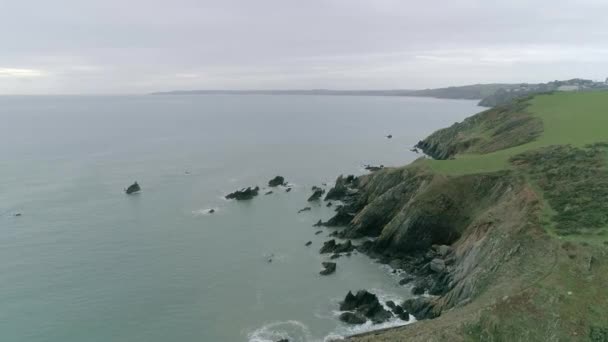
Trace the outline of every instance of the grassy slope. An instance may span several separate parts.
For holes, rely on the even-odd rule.
[[[531,100],[527,111],[542,120],[544,128],[542,135],[537,139],[529,143],[522,145],[486,154],[469,154],[459,155],[453,160],[429,160],[428,162],[434,171],[454,175],[497,171],[503,169],[510,168],[509,159],[517,154],[534,149],[552,145],[571,144],[579,147],[588,144],[601,141],[608,141],[608,92],[592,92],[588,93],[558,93],[551,95],[544,95],[538,96]]]

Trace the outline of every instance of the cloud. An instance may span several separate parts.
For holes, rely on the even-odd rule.
[[[46,73],[40,70],[31,69],[9,68],[4,68],[0,67],[0,77],[11,78],[30,78],[41,77],[46,75]]]

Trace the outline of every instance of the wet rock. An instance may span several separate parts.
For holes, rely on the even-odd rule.
[[[208,213],[211,214],[215,213],[215,209],[210,209],[209,208]]]
[[[22,215],[22,213],[15,213],[14,216],[17,217],[21,217]]]
[[[126,194],[131,194],[136,193],[140,191],[141,191],[141,189],[140,185],[136,182],[133,183],[133,184],[128,187],[125,191]]]
[[[305,246],[310,246],[312,243],[312,241],[307,241],[309,242],[306,242]]]
[[[328,202],[326,206],[326,207],[330,207],[334,204],[332,202]]]
[[[392,301],[390,301],[390,300],[385,303],[389,308],[391,308],[393,311],[396,307],[396,304]]]
[[[245,200],[249,200],[258,195],[259,191],[259,187],[256,186],[255,188],[250,187],[241,189],[229,194],[225,196],[226,199]]]
[[[350,187],[354,186],[355,177],[352,175],[347,176],[346,178],[341,175],[337,179],[333,188],[330,189],[325,197],[325,201],[332,200],[343,200],[347,196],[347,192]]]
[[[384,167],[384,165],[377,166],[369,165],[365,165],[364,168],[369,171],[372,172],[378,171],[383,169]]]
[[[334,273],[336,269],[336,263],[334,262],[322,262],[322,266],[325,268],[321,271],[320,270],[320,275],[328,275]]]
[[[274,187],[287,184],[285,181],[284,177],[280,176],[276,176],[268,182],[268,186],[270,187]]]
[[[285,189],[285,192],[289,192],[293,189],[290,187],[289,187]]]
[[[311,209],[311,207],[306,207],[304,208],[299,210],[298,213],[301,213],[306,211],[310,211]]]
[[[364,316],[358,313],[349,312],[345,312],[341,314],[340,313],[339,320],[343,322],[349,324],[356,325],[365,323],[367,320]]]
[[[407,321],[409,321],[409,313],[402,308],[401,306],[397,305],[393,308],[392,309],[393,313],[402,320]]]
[[[314,224],[313,227],[319,227],[324,226],[324,224],[320,218],[317,222],[317,223]]]
[[[279,339],[281,340],[277,340],[276,342],[290,342],[289,339]]]
[[[325,190],[321,188],[314,186],[312,188],[313,193],[308,199],[309,202],[316,201],[317,201],[322,197],[325,192]]]
[[[264,194],[267,195],[273,194],[273,191],[268,191]]]
[[[365,290],[359,290],[355,296],[350,291],[340,305],[340,310],[345,311],[354,311],[372,320],[374,324],[382,323],[390,319],[392,315],[389,311],[385,310],[378,300],[377,296]]]
[[[410,275],[405,275],[399,282],[400,285],[405,285],[411,282],[416,278]]]
[[[386,138],[391,139],[393,136],[390,134],[386,136]]]
[[[339,258],[340,256],[341,255],[336,253],[332,255],[331,255],[330,259],[334,260],[335,259]]]
[[[318,235],[322,233],[324,231],[320,230],[318,231],[317,232],[316,230],[315,235]]]

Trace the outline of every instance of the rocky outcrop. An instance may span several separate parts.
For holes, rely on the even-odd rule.
[[[342,322],[353,325],[364,324],[367,320],[367,318],[361,314],[357,312],[344,312],[340,314],[339,318]]]
[[[352,252],[355,248],[355,247],[350,240],[345,241],[347,242],[341,243],[336,243],[336,239],[331,239],[333,240],[325,241],[320,251],[321,254],[332,253],[343,253]]]
[[[312,189],[312,194],[308,199],[309,202],[316,201],[320,200],[323,195],[325,192],[325,190],[319,187],[315,186],[313,186]]]
[[[284,186],[288,184],[285,181],[284,177],[280,176],[276,176],[268,182],[268,186],[271,187],[275,187],[283,185]]]
[[[352,189],[356,188],[357,180],[354,175],[350,175],[344,178],[341,174],[337,179],[333,188],[330,189],[325,197],[325,201],[332,200],[345,200],[348,196],[353,194],[351,190]]]
[[[136,182],[135,182],[131,185],[126,189],[125,188],[125,193],[129,195],[129,194],[133,194],[141,191],[141,189],[140,185]]]
[[[226,199],[245,200],[249,200],[253,198],[258,195],[259,191],[259,187],[256,186],[255,188],[250,187],[241,189],[231,193],[225,196]]]
[[[306,212],[306,211],[310,211],[311,209],[311,207],[306,207],[301,209],[297,212],[299,213]]]
[[[381,323],[389,320],[393,315],[383,307],[378,300],[377,296],[365,290],[359,290],[355,296],[349,291],[344,300],[340,304],[340,311],[353,311],[355,313],[370,319],[375,324]]]
[[[334,262],[322,262],[322,265],[324,269],[321,272],[320,270],[320,275],[328,275],[334,273],[336,270],[336,263]]]
[[[366,165],[364,166],[365,170],[372,172],[378,171],[384,168],[384,165],[377,166],[371,165]]]

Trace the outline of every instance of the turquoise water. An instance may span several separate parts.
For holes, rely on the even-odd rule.
[[[397,286],[397,279],[389,270],[360,255],[338,259],[338,272],[325,278],[318,275],[324,257],[317,252],[330,230],[314,236],[313,222],[331,217],[331,209],[315,205],[310,212],[296,214],[306,203],[311,186],[333,181],[341,173],[363,173],[362,164],[402,165],[418,157],[408,149],[426,134],[479,111],[474,102],[417,98],[292,96],[217,96],[29,97],[0,97],[0,298],[0,341],[77,341],[272,341],[284,336],[296,341],[318,341],[371,328],[343,326],[337,319],[337,303],[349,290],[372,289],[384,299],[408,298],[409,288]],[[247,185],[262,185],[279,173],[295,186],[291,193],[281,191],[246,202],[234,202],[221,199],[228,192]],[[121,190],[136,180],[144,189],[139,195],[127,196]],[[205,213],[210,207],[217,210],[213,216]],[[275,255],[272,264],[265,261],[269,255]],[[312,247],[303,246],[311,239]]]

